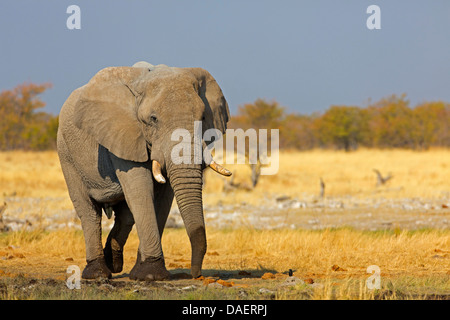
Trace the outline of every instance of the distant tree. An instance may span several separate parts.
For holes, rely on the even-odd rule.
[[[238,139],[242,141],[243,136],[245,140],[247,145],[250,146],[250,141],[255,141],[257,145],[253,145],[254,148],[245,148],[245,157],[254,156],[259,159],[261,155],[259,151],[264,152],[272,149],[272,142],[271,129],[280,129],[280,141],[281,139],[283,121],[285,116],[285,108],[275,101],[270,102],[263,99],[258,99],[253,103],[249,103],[239,106],[237,115],[232,117],[228,127],[231,129],[237,129],[235,132],[235,136],[241,136]],[[267,140],[263,141],[268,143],[263,150],[259,150],[260,143],[259,136],[259,129],[267,129]],[[250,131],[256,134],[244,135]],[[237,149],[238,144],[235,144],[235,151],[239,151]],[[248,129],[254,129],[254,131]]]
[[[246,129],[250,128],[259,129],[279,129],[285,115],[285,108],[280,106],[278,102],[275,101],[269,102],[263,99],[258,99],[253,103],[248,103],[238,107],[238,111],[237,115],[232,117],[229,126],[231,128],[241,128]]]
[[[38,113],[33,120],[28,123],[23,131],[22,136],[27,145],[25,149],[35,150],[39,150],[56,149],[56,138],[58,126],[58,117],[54,116],[44,113]]]
[[[413,130],[414,132],[414,119],[412,110],[409,106],[409,102],[406,98],[405,93],[399,97],[395,95],[383,99],[368,107],[369,119],[370,117],[369,126],[372,136],[372,145],[376,147],[389,147],[412,148],[414,147]]]
[[[363,143],[367,133],[367,118],[364,110],[355,106],[331,106],[322,116],[316,119],[315,124],[315,129],[321,142],[325,146],[333,145],[338,148],[348,151],[355,149],[362,143]]]
[[[428,149],[431,145],[440,146],[450,146],[450,105],[443,102],[426,102],[417,106],[412,110],[415,128],[414,127],[413,135],[415,146],[420,149]]]
[[[318,145],[318,141],[317,136],[314,130],[314,122],[318,115],[314,114],[310,116],[306,115],[294,114],[290,114],[285,117],[282,123],[280,131],[280,148],[291,149],[305,150],[314,148]]]
[[[450,147],[450,104],[443,102],[424,102],[411,109],[405,94],[388,96],[364,108],[356,106],[332,106],[322,114],[318,113],[308,115],[289,113],[275,101],[267,101],[263,99],[258,99],[253,103],[249,103],[239,107],[237,115],[233,116],[229,124],[230,129],[280,129],[280,148],[304,150],[320,147],[344,149],[348,151],[362,146],[380,148],[403,148],[426,149],[432,146]],[[245,139],[250,139],[248,134]]]
[[[38,150],[54,148],[55,146],[57,125],[57,117],[43,112],[35,112],[39,109],[43,108],[46,104],[37,96],[52,86],[48,83],[41,84],[25,83],[19,85],[11,90],[6,90],[0,93],[0,150],[6,150],[19,149]]]

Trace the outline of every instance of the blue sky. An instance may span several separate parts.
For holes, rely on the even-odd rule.
[[[137,0],[107,1],[103,0],[41,1],[22,1],[2,1],[0,5],[0,90],[9,89],[25,81],[52,83],[54,87],[41,96],[47,104],[45,111],[57,114],[71,91],[84,84],[100,69],[110,66],[131,65],[140,60],[180,67],[203,67],[212,73],[221,86],[229,103],[232,114],[236,113],[238,106],[253,101],[259,97],[278,101],[290,111],[306,114],[316,111],[324,111],[331,105],[367,105],[369,100],[375,101],[388,95],[406,93],[413,106],[424,101],[439,100],[450,101],[450,0],[417,1],[343,0],[280,1],[232,0],[149,1]],[[381,10],[381,30],[369,30],[366,26],[367,6],[377,4]],[[77,4],[81,10],[81,30],[67,30],[67,6]]]

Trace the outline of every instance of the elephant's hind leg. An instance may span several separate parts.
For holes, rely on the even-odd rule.
[[[106,264],[110,270],[114,273],[118,273],[122,271],[123,267],[123,249],[130,232],[134,224],[134,220],[132,214],[125,201],[123,201],[113,207],[115,215],[115,221],[114,226],[111,230],[108,236],[105,246],[104,251],[104,255]]]
[[[106,264],[104,258],[101,237],[101,215],[102,213],[100,205],[91,199],[83,182],[80,176],[71,163],[62,160],[61,163],[62,170],[68,187],[70,197],[73,203],[75,210],[81,221],[85,241],[86,253],[86,258],[87,264],[82,273],[82,279],[111,278],[111,273]]]

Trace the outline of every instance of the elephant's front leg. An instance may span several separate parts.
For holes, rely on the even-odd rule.
[[[135,222],[138,235],[140,241],[139,245],[140,259],[138,259],[129,277],[134,280],[162,280],[170,278],[170,274],[165,267],[161,244],[161,242],[155,210],[154,203],[153,178],[152,179],[151,169],[143,164],[139,164],[114,157],[112,157],[113,164],[116,168],[116,174],[122,187],[127,205],[132,213]]]

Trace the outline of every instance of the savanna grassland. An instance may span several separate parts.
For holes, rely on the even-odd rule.
[[[405,150],[361,150],[353,152],[327,151],[281,152],[279,174],[272,176],[260,176],[257,186],[251,189],[250,166],[226,165],[234,174],[233,184],[209,171],[205,175],[204,198],[208,248],[203,267],[203,279],[189,279],[190,244],[181,224],[175,223],[165,230],[162,240],[167,269],[174,275],[174,280],[154,283],[139,283],[128,280],[128,273],[134,264],[138,245],[137,235],[133,229],[125,248],[124,271],[109,281],[82,281],[81,290],[69,290],[65,283],[68,265],[77,265],[82,269],[85,264],[84,241],[79,222],[73,210],[55,152],[0,152],[0,203],[4,206],[2,223],[10,228],[0,234],[0,299],[450,299],[450,150],[436,149],[424,152]],[[374,265],[380,267],[380,288],[372,290],[367,287],[367,267]],[[374,168],[385,174],[393,177],[384,185],[377,186]],[[104,242],[112,222],[104,216]],[[178,221],[175,204],[168,221]],[[321,177],[325,184],[325,196],[319,197]],[[295,282],[287,283],[289,269],[293,274]]]

